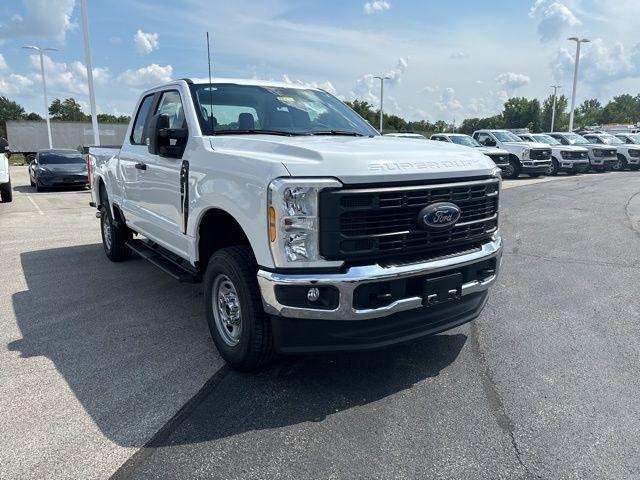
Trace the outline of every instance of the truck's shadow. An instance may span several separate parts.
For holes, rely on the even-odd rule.
[[[105,259],[101,245],[86,245],[24,253],[20,258],[28,289],[13,295],[13,307],[23,339],[9,343],[9,349],[20,353],[21,357],[46,356],[53,362],[87,412],[106,437],[119,445],[140,447],[194,395],[222,364],[214,349],[204,321],[201,288],[178,284],[141,260],[114,265]],[[333,413],[379,400],[435,375],[456,359],[466,340],[466,335],[457,333],[430,337],[409,345],[372,353],[314,357],[291,357],[279,361],[272,367],[258,374],[246,375],[231,372],[201,396],[198,403],[181,422],[179,436],[166,435],[157,441],[172,443],[191,443],[217,439],[244,432],[322,420]]]

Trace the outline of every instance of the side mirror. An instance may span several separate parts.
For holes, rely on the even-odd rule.
[[[170,128],[169,116],[165,114],[157,114],[152,117],[149,124],[149,135],[147,138],[147,144],[149,153],[162,156],[176,158],[181,158],[185,148],[188,135],[188,130],[185,128],[174,129]]]
[[[484,145],[490,147],[494,147],[496,146],[496,142],[492,139],[490,138],[486,138],[484,142]]]

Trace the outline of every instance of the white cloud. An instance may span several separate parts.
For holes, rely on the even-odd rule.
[[[640,43],[629,49],[619,42],[608,46],[600,39],[595,39],[591,43],[582,46],[580,60],[580,82],[585,82],[594,86],[603,85],[613,80],[636,77],[640,76]],[[561,81],[573,79],[573,74],[575,55],[575,50],[563,48],[557,52],[551,63],[551,67],[555,79]]]
[[[8,70],[8,66],[4,57],[2,53],[0,53],[0,70]]]
[[[455,89],[450,87],[445,88],[441,95],[439,102],[436,102],[436,106],[440,111],[444,112],[457,111],[462,109],[463,107],[459,100],[455,96]]]
[[[523,74],[519,74],[511,72],[506,72],[508,73],[503,73],[497,76],[495,80],[500,85],[506,90],[509,91],[528,85],[530,82],[530,78]]]
[[[78,71],[77,67],[70,66],[63,62],[55,62],[47,55],[43,56],[47,85],[53,93],[68,94],[86,94],[88,90],[86,81]],[[39,55],[34,54],[29,57],[30,61],[30,65],[34,72],[30,77],[40,79],[40,62]]]
[[[468,57],[468,54],[462,51],[454,51],[456,52],[452,52],[449,56],[450,59],[463,59]]]
[[[289,75],[285,74],[281,77],[283,82],[293,84],[305,86],[311,88],[316,88],[324,90],[329,93],[333,95],[337,95],[337,90],[329,80],[327,80],[324,82],[320,83],[313,81],[310,82],[298,79],[292,79]]]
[[[138,51],[141,53],[147,54],[159,49],[159,33],[146,33],[139,29],[134,36],[134,43]]]
[[[350,94],[351,97],[367,101],[374,104],[379,102],[380,79],[375,78],[375,74],[366,74],[357,79],[353,89]],[[388,78],[385,82],[385,87],[396,85],[400,83],[408,65],[408,58],[400,57],[395,68],[387,71],[383,76]]]
[[[34,81],[29,77],[17,74],[12,74],[5,76],[0,76],[0,94],[13,95],[20,95],[29,93],[33,90]]]
[[[391,4],[384,0],[375,0],[371,2],[366,2],[363,7],[365,14],[379,13],[391,9]]]
[[[428,93],[432,93],[436,91],[437,89],[437,87],[435,87],[427,85],[428,86],[425,86],[419,90],[419,93],[424,93],[424,92]]]
[[[149,87],[170,81],[173,74],[173,67],[170,65],[163,66],[156,64],[152,64],[138,69],[130,69],[125,71],[119,75],[118,79],[125,84],[132,87]]]
[[[540,20],[537,28],[542,42],[547,42],[559,39],[563,33],[569,29],[578,27],[583,24],[566,5],[560,2],[555,2],[551,3],[547,0],[537,0],[529,12],[529,17]]]
[[[108,68],[104,67],[94,67],[92,71],[93,71],[93,75],[94,83],[100,85],[106,84],[110,78],[110,73]],[[86,82],[87,76],[87,68],[82,62],[78,61],[74,61],[71,65],[70,70],[77,76],[83,78]]]
[[[31,38],[48,39],[64,42],[68,31],[75,29],[77,25],[71,22],[71,18],[75,4],[75,0],[21,0],[25,11],[25,16],[15,12],[6,23],[0,24],[0,38]]]

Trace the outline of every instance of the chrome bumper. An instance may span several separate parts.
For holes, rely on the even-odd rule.
[[[462,285],[462,296],[486,290],[494,283],[497,277],[502,253],[502,239],[496,236],[492,241],[483,245],[481,250],[455,257],[415,264],[393,267],[385,267],[374,265],[351,267],[345,273],[308,275],[302,274],[288,274],[269,272],[260,269],[257,275],[265,310],[268,313],[285,317],[327,320],[360,320],[383,317],[404,311],[423,307],[423,297],[416,297],[403,298],[383,307],[368,309],[357,309],[353,307],[353,292],[361,284],[399,279],[440,272],[497,257],[496,273],[482,281],[472,281]],[[339,302],[337,309],[331,310],[287,306],[279,303],[275,294],[275,285],[300,286],[333,286],[339,290]]]

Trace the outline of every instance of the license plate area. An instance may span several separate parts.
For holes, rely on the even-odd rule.
[[[463,278],[462,272],[451,274],[433,278],[425,279],[423,283],[423,306],[434,306],[444,304],[442,303],[456,302],[461,299]]]

